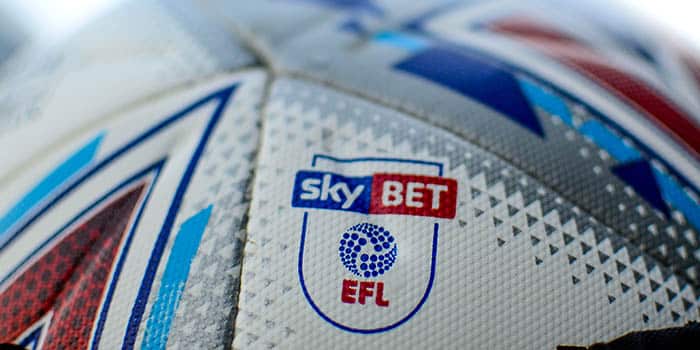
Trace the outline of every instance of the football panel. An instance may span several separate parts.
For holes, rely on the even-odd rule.
[[[47,141],[40,146],[45,155],[26,171],[17,170],[2,183],[3,203],[0,237],[0,298],[3,306],[0,342],[12,342],[38,348],[63,344],[69,347],[164,347],[168,343],[209,348],[221,347],[232,339],[232,319],[238,293],[241,251],[248,199],[246,194],[258,141],[259,109],[267,76],[264,71],[254,70],[230,75],[218,75],[210,80],[99,121],[92,125],[72,125],[73,143],[53,148]],[[14,157],[30,159],[32,150],[17,150]],[[50,133],[51,125],[45,125],[38,133]],[[12,142],[11,131],[2,142]]]
[[[236,318],[234,348],[265,347],[314,348],[416,347],[421,348],[553,348],[561,344],[587,344],[611,338],[631,330],[679,325],[698,316],[697,296],[684,278],[630,241],[539,181],[479,147],[407,115],[307,81],[282,78],[275,81],[264,116],[265,123],[255,180],[243,263],[239,310]],[[452,178],[459,188],[454,203],[437,198],[428,186],[445,186]],[[454,204],[456,211],[444,215],[430,210]],[[408,211],[392,209],[409,206]]]

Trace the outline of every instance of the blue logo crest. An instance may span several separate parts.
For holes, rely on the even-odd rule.
[[[390,270],[396,261],[397,255],[397,245],[394,236],[387,230],[380,226],[368,223],[361,223],[353,226],[346,230],[340,241],[339,252],[339,256],[342,263],[354,275],[367,278],[379,276]]]

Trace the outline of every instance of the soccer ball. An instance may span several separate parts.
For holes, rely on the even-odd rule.
[[[329,349],[334,348],[541,349],[606,342],[630,332],[682,326],[699,317],[700,287],[700,60],[677,39],[604,4],[544,0],[518,1],[297,0],[293,1],[148,1],[125,3],[59,45],[29,47],[9,58],[0,75],[0,342],[32,349],[232,348]]]

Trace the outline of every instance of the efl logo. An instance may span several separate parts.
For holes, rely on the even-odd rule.
[[[353,226],[344,233],[340,239],[339,256],[342,263],[353,275],[367,279],[380,277],[390,270],[397,260],[398,248],[395,238],[390,231],[380,226],[368,223],[361,223]],[[348,304],[358,303],[364,305],[368,299],[374,299],[376,307],[389,307],[389,301],[384,298],[384,281],[345,279],[342,281],[341,296],[341,302]]]
[[[456,204],[457,182],[453,179],[440,177],[419,175],[378,173],[368,177],[348,177],[330,172],[310,171],[299,171],[296,176],[292,202],[294,207],[350,211],[368,214],[389,214],[423,216],[442,218],[455,218]]]

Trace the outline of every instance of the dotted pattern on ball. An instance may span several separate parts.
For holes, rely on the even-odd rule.
[[[380,226],[368,223],[360,223],[351,227],[344,232],[341,238],[339,246],[339,257],[344,266],[352,273],[357,276],[366,278],[377,277],[389,271],[396,261],[397,257],[397,246],[396,241],[392,234],[387,230]]]

